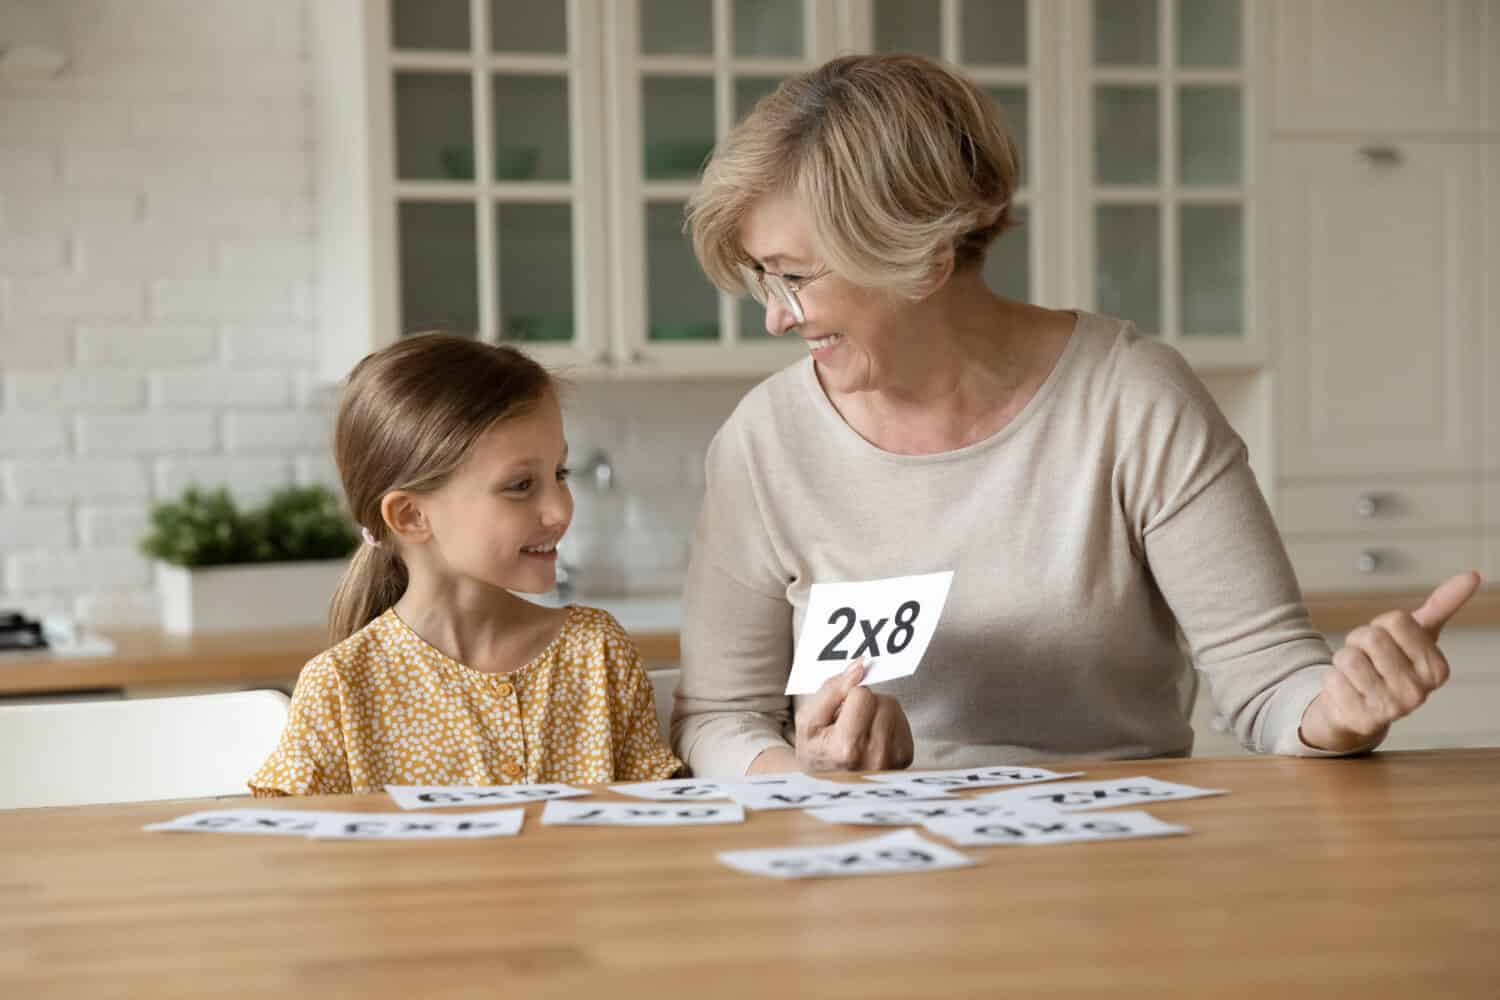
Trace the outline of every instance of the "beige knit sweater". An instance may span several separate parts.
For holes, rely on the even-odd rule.
[[[947,604],[918,673],[875,688],[899,699],[912,724],[918,767],[983,765],[1073,756],[1136,757],[1189,754],[1194,740],[1181,690],[1189,663],[1178,640],[1178,627],[1222,714],[1245,746],[1267,752],[1320,755],[1299,740],[1299,722],[1331,661],[1330,649],[1307,617],[1286,552],[1246,461],[1246,449],[1180,355],[1116,320],[1084,313],[1054,369],[1030,403],[1000,433],[960,450],[916,457],[887,453],[861,438],[828,402],[808,358],[772,376],[749,393],[713,440],[707,459],[707,487],[685,588],[681,681],[673,726],[675,750],[700,777],[740,776],[761,750],[791,742],[791,703],[783,693],[811,584],[954,570]]]

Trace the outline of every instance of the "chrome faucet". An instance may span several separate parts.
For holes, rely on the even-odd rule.
[[[590,484],[595,491],[601,493],[608,492],[614,488],[615,471],[608,453],[600,449],[595,449],[578,471],[579,477]]]
[[[559,556],[555,569],[555,592],[560,603],[565,604],[571,600],[575,592],[575,586],[572,580],[573,567]]]
[[[608,453],[601,449],[594,449],[575,474],[578,481],[586,485],[593,493],[608,493],[615,487],[615,471]],[[554,592],[560,604],[566,604],[576,595],[578,586],[576,578],[577,567],[563,556],[563,550],[559,549],[555,570],[555,585]]]

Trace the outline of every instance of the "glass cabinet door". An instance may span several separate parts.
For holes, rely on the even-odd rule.
[[[787,76],[814,66],[832,46],[831,6],[816,0],[625,0],[605,6],[607,29],[616,57],[609,88],[613,102],[607,120],[611,148],[619,151],[610,189],[617,319],[621,325],[617,361],[632,372],[756,372],[773,370],[798,356],[801,344],[765,335],[763,310],[751,300],[720,295],[702,274],[683,229],[685,206],[717,141]]]
[[[1090,139],[1089,161],[1078,193],[1089,217],[1078,242],[1090,249],[1084,298],[1095,310],[1135,322],[1140,331],[1171,341],[1196,362],[1254,360],[1247,292],[1248,191],[1246,13],[1240,0],[1078,0],[1089,30],[1080,33],[1087,51],[1076,52],[1083,86],[1076,109]]]
[[[580,128],[580,119],[600,116],[601,46],[597,36],[598,0],[388,0],[391,131],[399,328],[402,335],[436,328],[490,340],[524,343],[546,362],[598,360],[607,342],[604,264],[577,252],[591,240],[602,246],[604,225],[602,144],[597,129]]]
[[[1055,268],[1040,266],[1048,247],[1043,227],[1052,224],[1048,202],[1053,168],[1033,133],[1038,117],[1032,113],[1046,90],[1036,55],[1040,9],[1030,0],[871,0],[863,38],[854,39],[856,48],[872,52],[921,54],[955,64],[998,104],[1020,153],[1020,183],[1011,209],[1016,225],[992,243],[983,267],[988,285],[1000,295],[1043,303],[1056,293],[1044,286],[1043,273],[1055,274]]]

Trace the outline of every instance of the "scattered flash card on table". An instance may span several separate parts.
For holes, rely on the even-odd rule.
[[[309,836],[320,839],[388,840],[438,839],[468,839],[517,835],[523,826],[524,808],[505,809],[461,814],[412,816],[408,813],[335,813],[321,814],[317,825]]]
[[[243,834],[308,836],[316,826],[320,812],[246,808],[239,809],[200,811],[142,827],[147,831],[187,831]]]
[[[777,848],[722,852],[717,856],[722,863],[748,874],[787,879],[853,875],[873,875],[942,870],[970,866],[973,860],[953,849],[928,840],[910,829],[843,844],[804,848]]]
[[[278,810],[270,809],[235,809],[193,813],[165,822],[145,826],[146,831],[178,831],[273,835],[337,839],[397,839],[470,838],[515,835],[522,828],[524,809],[511,809],[446,816],[414,817],[408,814]]]
[[[763,810],[784,809],[807,809],[844,804],[867,804],[904,802],[956,798],[950,790],[936,788],[831,782],[811,780],[782,786],[731,784],[725,786],[730,797],[746,808]]]
[[[1016,845],[1050,845],[1076,842],[1169,836],[1189,833],[1188,828],[1164,822],[1143,811],[1122,811],[1093,815],[1074,815],[1036,816],[1011,819],[979,819],[957,818],[936,819],[923,822],[925,828],[963,846]]]
[[[1022,784],[1049,781],[1078,776],[1086,772],[1054,772],[1043,768],[1006,766],[946,770],[886,772],[866,776],[866,780],[889,784],[945,787],[957,790]]]
[[[887,805],[857,804],[808,809],[806,814],[827,823],[882,826],[914,826],[938,819],[953,820],[1002,820],[1064,815],[1057,810],[1040,805],[955,799],[950,802],[939,801],[917,802]]]
[[[1148,776],[1112,780],[1063,782],[1034,788],[1008,789],[979,796],[976,801],[1026,802],[1043,804],[1064,811],[1085,810],[1123,805],[1186,799],[1227,794],[1224,789],[1209,789],[1163,781]]]
[[[611,785],[613,791],[638,798],[660,801],[694,801],[708,799],[724,799],[729,797],[720,783],[687,778]]]
[[[931,640],[947,597],[954,572],[944,572],[857,582],[812,584],[785,694],[792,695],[813,693],[830,677],[840,674],[862,655],[866,661],[866,673],[862,683],[871,684],[914,674]]]
[[[656,805],[625,803],[582,803],[552,800],[546,804],[540,821],[545,825],[593,825],[660,826],[741,823],[745,821],[744,809],[738,803],[672,803]]]
[[[385,789],[400,808],[410,810],[457,806],[515,804],[589,795],[589,791],[564,784],[519,784],[498,786],[467,786],[385,785]]]

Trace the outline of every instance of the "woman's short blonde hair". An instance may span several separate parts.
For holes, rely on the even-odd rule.
[[[1018,152],[997,104],[970,80],[933,60],[911,55],[863,55],[838,58],[785,81],[728,134],[708,162],[700,187],[688,204],[687,224],[700,265],[717,287],[736,295],[747,291],[745,267],[751,263],[739,240],[745,214],[765,196],[788,195],[807,215],[821,263],[857,285],[918,297],[951,256],[956,270],[981,264],[992,240],[1011,225],[1011,200],[1019,179]]]

